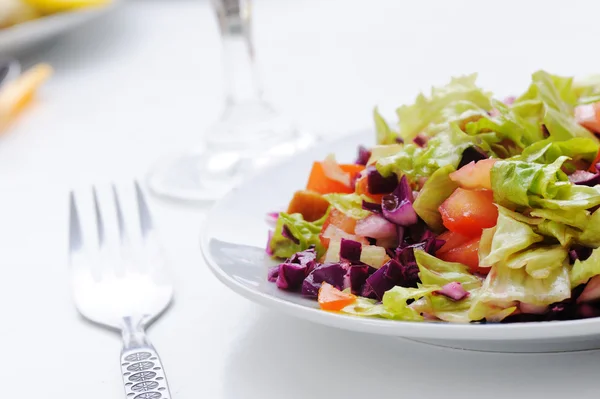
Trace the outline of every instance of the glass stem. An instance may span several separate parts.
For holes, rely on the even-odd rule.
[[[262,91],[255,64],[254,49],[251,28],[251,2],[247,0],[212,0],[217,15],[221,36],[223,62],[226,90],[226,109],[239,104],[254,102],[260,102],[262,98]]]

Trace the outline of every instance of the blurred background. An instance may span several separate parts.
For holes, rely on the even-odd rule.
[[[217,20],[209,0],[91,0],[93,7],[66,8],[66,0],[7,0],[0,0],[0,58],[13,57],[20,61],[24,69],[43,62],[53,67],[53,74],[39,89],[35,101],[19,114],[0,138],[0,188],[23,184],[34,179],[68,187],[75,182],[128,174],[143,175],[158,158],[198,142],[208,127],[217,119],[224,100],[223,72]],[[254,0],[252,10],[256,60],[267,99],[290,116],[301,127],[327,137],[372,127],[372,107],[380,105],[385,115],[393,120],[395,106],[412,101],[418,92],[446,82],[451,76],[479,72],[479,83],[501,96],[523,90],[532,72],[541,68],[557,74],[576,75],[596,73],[598,55],[591,49],[596,28],[594,1],[501,2],[459,1],[333,0]],[[38,14],[36,19],[10,25],[7,15],[22,1],[52,10],[52,15]],[[47,6],[54,1],[60,6]]]

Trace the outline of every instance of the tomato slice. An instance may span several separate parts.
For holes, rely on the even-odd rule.
[[[449,174],[450,179],[458,183],[461,188],[468,189],[491,189],[491,169],[497,160],[495,159],[484,159],[486,160],[481,160],[476,163],[472,162]]]
[[[333,237],[325,237],[325,232],[330,232],[332,229],[327,230],[330,225],[348,234],[353,235],[355,234],[355,228],[357,220],[346,215],[342,212],[333,207],[332,207],[327,218],[324,223],[322,227],[321,231],[319,235],[320,240],[324,247],[328,248],[329,244],[329,240]]]
[[[384,194],[372,194],[369,192],[367,176],[363,176],[356,181],[355,188],[355,192],[360,195],[364,195],[371,199],[376,203],[381,203],[383,198]]]
[[[467,236],[457,233],[450,231],[446,231],[438,236],[438,238],[445,241],[444,245],[436,252],[436,257],[438,254],[442,254],[451,250],[469,241],[471,238]]]
[[[586,104],[580,105],[575,108],[575,118],[580,125],[593,132],[600,133],[600,101],[592,104]]]
[[[306,189],[308,190],[317,192],[321,194],[336,193],[353,193],[354,189],[338,181],[330,179],[326,174],[324,169],[323,162],[314,162],[310,174]],[[340,164],[339,167],[345,172],[350,173],[350,181],[354,180],[359,173],[366,168],[362,165],[350,164]]]
[[[489,190],[466,190],[458,187],[449,198],[439,207],[439,211],[442,217],[443,223],[446,228],[451,231],[471,237],[480,236],[484,228],[493,227],[496,223],[498,214],[498,210],[493,201],[493,193]]]
[[[468,266],[471,271],[482,274],[487,274],[490,268],[488,267],[479,267],[479,257],[478,253],[480,241],[480,237],[475,237],[449,250],[440,253],[440,251],[435,253],[438,258],[448,262],[456,262]]]
[[[323,282],[319,290],[318,295],[318,302],[321,309],[331,311],[339,311],[356,301],[356,296],[350,293],[346,293],[341,291],[334,287],[329,283]]]

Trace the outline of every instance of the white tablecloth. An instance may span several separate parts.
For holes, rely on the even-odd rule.
[[[50,47],[24,57],[25,62],[49,61],[56,69],[56,75],[44,88],[37,101],[0,141],[0,245],[2,322],[0,326],[0,374],[5,397],[120,398],[123,394],[118,363],[119,337],[83,322],[70,302],[66,257],[67,239],[67,189],[142,176],[156,158],[200,140],[202,132],[215,117],[222,101],[219,47],[215,20],[206,0],[142,0],[125,3],[113,13],[76,30]],[[504,95],[524,88],[530,73],[541,67],[562,75],[598,72],[597,9],[592,1],[523,2],[356,0],[257,0],[255,10],[257,48],[267,92],[276,104],[310,129],[338,134],[370,125],[371,107],[380,102],[388,113],[396,105],[412,99],[418,91],[447,81],[450,75],[480,71],[480,83]],[[325,328],[265,310],[233,294],[210,275],[197,248],[204,210],[152,200],[158,225],[162,228],[178,282],[174,307],[150,331],[150,336],[163,358],[174,398],[216,398],[243,399],[451,397],[597,398],[599,353],[548,355],[496,355],[453,351]]]

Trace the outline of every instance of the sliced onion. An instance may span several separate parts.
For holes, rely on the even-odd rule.
[[[383,216],[390,221],[401,226],[409,226],[417,223],[418,218],[412,204],[413,200],[413,193],[406,176],[403,176],[398,186],[394,192],[383,197],[382,204]]]
[[[355,233],[360,236],[368,237],[378,239],[393,237],[398,233],[395,225],[381,216],[374,214],[357,222],[355,229]]]
[[[455,301],[458,301],[469,296],[469,292],[466,291],[462,286],[460,282],[452,282],[443,286],[441,290],[435,291],[435,294],[443,295]]]
[[[329,154],[323,162],[323,170],[326,177],[332,180],[339,182],[347,187],[351,187],[352,185],[351,177],[349,173],[343,171],[337,162],[333,154]]]

